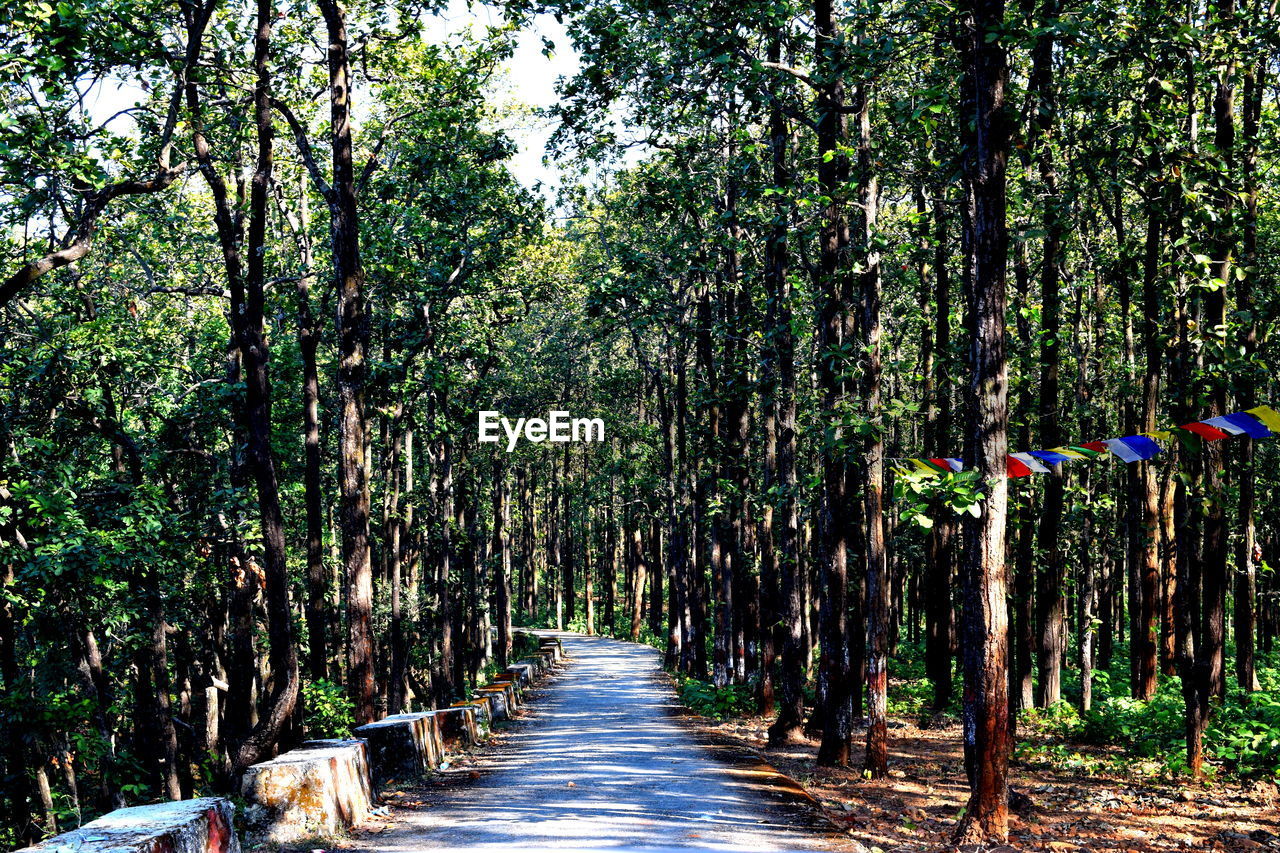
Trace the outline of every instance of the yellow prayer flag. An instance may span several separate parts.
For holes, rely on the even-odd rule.
[[[1255,416],[1269,429],[1274,432],[1280,433],[1280,414],[1273,409],[1265,405],[1262,405],[1246,411]]]

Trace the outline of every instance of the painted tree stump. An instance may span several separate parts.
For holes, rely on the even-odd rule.
[[[478,744],[482,738],[480,726],[477,717],[477,706],[465,705],[427,712],[436,716],[444,745],[448,748],[459,748]]]
[[[531,683],[551,668],[544,665],[541,657],[535,658],[525,658],[517,661],[517,665],[524,665],[532,668],[528,676]]]
[[[243,778],[241,792],[249,804],[245,814],[247,827],[255,840],[270,843],[286,843],[311,837],[336,835],[366,818],[374,800],[367,745],[363,739],[307,741],[302,747],[248,768]]]
[[[507,690],[500,685],[489,685],[476,688],[475,695],[487,698],[490,703],[490,709],[493,721],[510,720],[514,711],[514,704],[509,700]]]
[[[506,695],[509,710],[513,710],[523,705],[523,694],[513,677],[508,676],[507,678],[500,678],[496,677],[487,687],[498,687],[502,689]]]
[[[514,673],[504,672],[496,675],[492,681],[492,685],[507,687],[509,694],[509,703],[512,708],[517,708],[523,705],[525,701],[524,694],[525,689],[520,682],[519,676]]]
[[[516,676],[519,680],[522,686],[529,686],[533,681],[535,673],[535,667],[530,663],[517,663],[507,667],[506,671]]]
[[[389,781],[415,778],[438,767],[443,760],[444,747],[437,718],[429,712],[393,714],[381,720],[356,728],[353,733],[367,741],[372,779],[375,786],[381,787]]]
[[[239,853],[241,846],[234,829],[235,806],[229,799],[211,797],[118,809],[94,820],[73,831],[54,836],[26,850],[44,853]]]
[[[462,707],[469,706],[475,709],[476,722],[479,729],[481,738],[488,737],[494,719],[493,704],[489,696],[476,696],[470,699],[452,703],[452,707]]]

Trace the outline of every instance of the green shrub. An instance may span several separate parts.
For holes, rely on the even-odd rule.
[[[929,680],[920,677],[901,681],[893,680],[888,684],[887,712],[890,716],[919,717],[925,714],[931,706],[933,698],[933,685]]]
[[[1175,680],[1161,684],[1161,689],[1148,701],[1137,700],[1126,696],[1109,697],[1096,704],[1084,717],[1081,735],[1086,742],[1124,746],[1130,753],[1151,757],[1158,756],[1182,745],[1184,706]]]
[[[752,687],[748,685],[730,685],[719,689],[709,682],[683,676],[678,678],[680,699],[686,706],[700,715],[719,720],[755,714],[758,708]]]
[[[1280,775],[1280,692],[1274,691],[1247,693],[1237,690],[1230,693],[1227,701],[1211,719],[1205,734],[1206,752],[1225,767],[1242,775]]]
[[[511,660],[519,660],[525,657],[536,656],[538,653],[540,645],[540,639],[535,635],[520,632],[515,634],[513,638]]]
[[[1147,702],[1124,697],[1110,697],[1099,703],[1084,716],[1081,737],[1089,743],[1122,746],[1129,754],[1160,758],[1168,771],[1175,773],[1185,770],[1185,711],[1178,679],[1163,680],[1156,694]],[[1205,756],[1229,771],[1242,776],[1280,775],[1280,688],[1273,673],[1266,673],[1261,691],[1250,693],[1232,687],[1224,703],[1214,709],[1204,735]]]
[[[1018,720],[1019,730],[1024,733],[1066,739],[1079,738],[1082,728],[1082,721],[1075,707],[1064,701],[1059,701],[1051,706],[1041,709],[1033,708],[1022,711]]]
[[[308,736],[314,738],[349,737],[354,721],[354,705],[341,686],[331,683],[325,679],[303,685],[304,718],[305,726]]]

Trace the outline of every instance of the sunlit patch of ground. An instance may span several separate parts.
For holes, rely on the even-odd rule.
[[[1034,765],[1015,759],[1011,777],[1013,788],[1031,801],[1013,817],[1010,849],[1021,851],[1130,851],[1137,853],[1192,850],[1254,851],[1280,850],[1280,792],[1275,781],[1187,785],[1158,777],[1152,764],[1114,749],[1068,745],[1067,750],[1058,749],[1053,766],[1026,753]],[[953,722],[926,730],[902,719],[890,721],[890,778],[874,781],[864,778],[860,768],[844,770],[816,766],[816,743],[767,749],[767,719],[752,717],[719,722],[696,718],[709,735],[757,751],[763,759],[801,783],[822,805],[830,818],[870,851],[878,847],[885,853],[929,853],[956,850],[947,842],[967,798],[959,725]]]

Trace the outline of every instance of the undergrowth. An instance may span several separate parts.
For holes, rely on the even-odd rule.
[[[724,687],[717,687],[709,682],[683,675],[676,675],[680,698],[683,704],[700,715],[718,720],[753,715],[759,712],[752,685],[731,685]]]
[[[1172,776],[1186,773],[1184,706],[1178,678],[1162,679],[1154,696],[1145,702],[1125,695],[1103,695],[1083,715],[1064,701],[1048,708],[1025,711],[1019,717],[1020,734],[1037,738],[1019,744],[1018,757],[1025,761],[1087,771],[1107,769],[1114,760],[1133,768],[1134,759],[1144,759],[1158,771]],[[1214,709],[1204,735],[1204,755],[1222,771],[1243,777],[1280,776],[1280,671],[1268,669],[1258,672],[1262,689],[1251,693],[1232,686],[1225,700]],[[1071,747],[1075,744],[1122,747],[1125,754],[1114,759],[1085,755]]]

